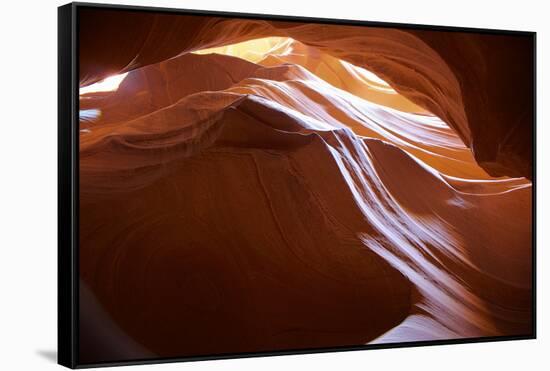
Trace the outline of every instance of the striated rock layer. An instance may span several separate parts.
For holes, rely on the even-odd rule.
[[[531,180],[530,97],[520,94],[530,85],[528,47],[519,37],[420,31],[190,16],[158,15],[114,11],[84,10],[80,16],[81,86],[87,86],[113,73],[129,72],[116,90],[83,94],[80,98],[80,206],[81,358],[83,362],[362,345],[363,344],[530,334],[532,330],[532,287]],[[507,76],[505,93],[493,85],[508,70],[503,60],[513,54],[517,79]]]
[[[389,83],[393,88],[413,102],[440,117],[454,129],[473,152],[479,164],[493,176],[532,176],[532,158],[531,153],[534,92],[534,61],[533,57],[534,39],[529,35],[518,34],[504,35],[433,31],[319,24],[198,16],[189,16],[112,10],[86,9],[80,11],[80,80],[83,85],[98,81],[107,76],[161,61],[183,53],[270,36],[290,37],[325,52],[330,55],[372,71]]]

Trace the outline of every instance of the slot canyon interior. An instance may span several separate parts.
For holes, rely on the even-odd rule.
[[[534,82],[533,39],[529,35],[400,28],[82,8],[79,12],[79,188],[80,362],[89,363],[111,361],[347,347],[420,341],[527,335],[533,332],[532,283],[532,234]]]

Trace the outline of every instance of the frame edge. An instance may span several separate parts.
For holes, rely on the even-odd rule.
[[[380,21],[355,20],[251,13],[246,13],[158,7],[79,2],[74,2],[58,7],[58,364],[73,369],[202,361],[242,358],[328,353],[363,350],[386,349],[461,344],[468,344],[537,339],[536,282],[536,161],[536,65],[537,31],[528,31],[417,24],[405,24]],[[217,354],[202,356],[177,357],[113,361],[90,363],[79,363],[78,358],[78,230],[77,225],[78,191],[78,132],[73,128],[78,127],[78,83],[77,26],[76,13],[78,8],[97,8],[133,11],[151,11],[202,16],[218,16],[251,19],[268,19],[286,21],[316,22],[327,24],[343,24],[372,27],[389,28],[423,29],[433,31],[467,32],[529,37],[533,40],[534,66],[534,98],[533,174],[533,281],[533,324],[532,333],[525,335],[453,339],[441,340],[419,341],[351,347],[340,347],[264,352]]]
[[[58,171],[58,284],[58,309],[57,328],[58,364],[74,369],[77,365],[76,354],[76,317],[75,304],[76,300],[74,238],[74,176],[74,152],[75,146],[73,130],[74,110],[75,105],[73,92],[75,73],[74,74],[75,58],[74,28],[75,22],[73,3],[58,7]]]

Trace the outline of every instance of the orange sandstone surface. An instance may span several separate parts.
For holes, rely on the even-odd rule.
[[[529,39],[521,37],[192,16],[81,9],[80,22],[80,87],[89,87],[108,76],[127,73],[117,89],[85,93],[80,96],[80,355],[82,362],[333,347],[398,342],[529,334],[532,330],[532,181],[532,64]]]

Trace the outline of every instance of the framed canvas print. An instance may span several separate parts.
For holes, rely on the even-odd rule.
[[[59,334],[59,363],[69,367],[83,367],[522,339],[535,338],[535,32],[526,32],[235,13],[74,3],[59,7]]]

